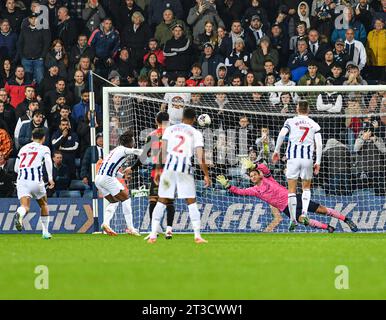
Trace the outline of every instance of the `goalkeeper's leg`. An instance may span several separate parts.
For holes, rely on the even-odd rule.
[[[357,232],[358,228],[356,224],[349,218],[345,216],[338,211],[337,210],[326,207],[311,201],[310,204],[310,212],[315,212],[319,214],[323,214],[337,219],[346,223],[353,232]]]

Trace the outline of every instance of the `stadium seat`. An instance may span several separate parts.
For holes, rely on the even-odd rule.
[[[69,190],[77,190],[82,191],[90,189],[90,187],[88,185],[84,184],[82,180],[72,180],[69,187]]]
[[[64,198],[80,198],[81,196],[81,192],[76,190],[64,190],[59,192],[59,197]]]

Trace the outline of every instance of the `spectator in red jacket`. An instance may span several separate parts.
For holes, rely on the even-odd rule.
[[[25,75],[25,71],[23,66],[17,66],[15,70],[15,75],[5,84],[5,88],[10,98],[10,104],[16,109],[17,105],[24,101],[25,97],[25,88],[28,86],[35,86],[35,84],[27,79]]]
[[[163,50],[159,48],[159,44],[157,39],[153,38],[151,38],[148,43],[148,50],[146,54],[145,54],[143,58],[143,62],[145,63],[148,57],[151,53],[154,53],[157,57],[158,62],[163,66],[165,66],[165,58]]]

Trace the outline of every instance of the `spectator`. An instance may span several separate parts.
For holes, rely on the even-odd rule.
[[[343,73],[343,70],[341,65],[337,63],[334,63],[332,66],[331,71],[332,75],[329,79],[330,84],[333,85],[342,85],[345,80]]]
[[[347,56],[348,60],[353,62],[358,65],[359,69],[362,70],[366,64],[367,58],[367,56],[365,48],[362,42],[358,41],[354,39],[354,30],[350,28],[346,31],[345,49]]]
[[[291,70],[292,78],[295,82],[299,80],[305,73],[307,69],[308,62],[311,60],[311,56],[309,52],[308,53],[307,45],[306,41],[303,39],[299,39],[297,45],[297,52],[291,55],[289,60],[289,64],[288,65]]]
[[[128,21],[132,21],[133,23],[133,17],[135,13],[139,13],[142,17],[146,16],[142,8],[136,4],[134,0],[124,0],[126,1],[121,1],[121,5],[119,9],[119,13],[117,22],[117,26],[120,31],[122,31],[127,27],[127,23]],[[147,23],[146,26],[148,26]],[[149,32],[150,34],[150,29]]]
[[[224,27],[219,26],[217,29],[217,38],[216,40],[218,52],[221,56],[225,57],[226,56],[229,51],[229,54],[232,50],[232,41],[230,40]]]
[[[121,36],[121,45],[124,47],[130,48],[130,54],[132,62],[135,68],[139,70],[143,64],[143,57],[145,53],[145,49],[146,45],[151,37],[151,33],[150,29],[146,23],[144,23],[145,19],[141,12],[135,12],[132,14],[131,21],[132,23],[127,25],[123,30]]]
[[[196,5],[190,9],[187,19],[187,23],[192,27],[193,35],[193,39],[197,40],[199,35],[205,30],[205,26],[207,22],[211,22],[214,29],[215,29],[219,26],[224,26],[224,24],[218,13],[216,9],[215,0],[196,0]]]
[[[277,107],[277,110],[280,110],[280,113],[285,114],[295,114],[296,112],[296,106],[290,93],[288,92],[282,92],[280,95],[280,100],[279,104],[276,105],[275,108]]]
[[[343,85],[367,85],[367,81],[362,78],[360,74],[360,71],[358,66],[354,64],[349,62],[347,66],[348,71],[348,75],[347,80],[343,82]]]
[[[290,80],[291,74],[291,72],[289,68],[282,68],[279,73],[280,75],[280,80],[274,84],[276,85],[274,86],[296,86],[296,84],[294,81]],[[272,92],[269,99],[272,104],[277,104],[280,102],[280,98],[281,92]],[[296,103],[298,99],[298,97],[296,93],[292,92],[291,95],[294,102]]]
[[[102,76],[106,77],[110,69],[113,64],[113,60],[118,51],[120,42],[119,35],[117,31],[113,27],[111,18],[105,18],[102,23],[100,28],[95,29],[88,40],[88,44],[94,48],[96,57],[95,56],[94,61],[96,68],[96,72]]]
[[[161,77],[160,73],[157,70],[153,69],[154,70],[150,70],[148,74],[148,79],[151,87],[157,87],[162,86]]]
[[[215,78],[211,75],[209,74],[205,76],[203,82],[203,86],[214,86],[216,85]]]
[[[12,163],[6,159],[6,158],[2,152],[0,152],[0,198],[5,198],[12,197],[14,193],[15,189],[16,177],[16,173],[14,172],[13,163]]]
[[[83,8],[84,10],[87,1],[85,0],[67,0],[68,5],[67,6],[69,10],[69,15],[74,18],[77,23],[78,27],[78,29],[82,29],[80,28],[79,27],[83,25],[82,16]]]
[[[384,21],[381,19],[375,19],[374,30],[370,31],[367,37],[368,66],[369,78],[373,80],[385,81],[386,56],[386,31],[384,28]]]
[[[223,58],[219,55],[215,53],[213,44],[210,42],[208,42],[203,45],[203,53],[202,53],[199,61],[201,65],[202,71],[202,76],[205,77],[209,75],[216,77],[216,73],[218,65],[223,62]]]
[[[32,131],[36,128],[43,128],[45,132],[45,136],[46,140],[45,139],[44,145],[48,146],[49,144],[49,133],[48,129],[45,125],[44,123],[45,121],[43,112],[39,110],[35,110],[32,115],[32,119],[29,121],[23,121],[20,128],[20,132],[18,137],[17,144],[20,148],[29,143],[32,141]]]
[[[167,41],[164,48],[164,54],[166,59],[165,63],[166,67],[166,71],[170,74],[181,72],[180,73],[186,74],[190,68],[191,62],[191,43],[189,39],[184,35],[184,31],[183,26],[177,23],[172,28],[173,38]]]
[[[52,40],[53,39],[57,38],[56,36],[58,21],[58,12],[60,8],[61,2],[62,1],[52,0],[44,0],[40,2],[42,3],[41,4],[46,6],[48,11],[48,23],[51,35]]]
[[[11,79],[14,73],[14,72],[11,59],[4,59],[0,68],[0,88],[4,88],[5,84]]]
[[[24,122],[29,122],[32,120],[32,116],[35,111],[39,109],[39,103],[35,100],[31,101],[30,101],[27,112],[18,119],[16,124],[14,134],[15,144],[17,148],[19,147],[18,142],[20,131],[21,127]]]
[[[190,40],[191,40],[191,34],[189,29],[185,23],[184,21],[175,18],[174,15],[173,11],[170,9],[166,9],[163,13],[163,21],[157,25],[154,36],[157,40],[159,44],[159,46],[164,47],[167,41],[171,39],[172,39],[173,35],[172,31],[174,26],[177,25],[181,25],[186,37]]]
[[[12,31],[9,21],[5,19],[6,20],[2,20],[0,27],[0,61],[3,61],[5,59],[15,59],[16,55],[17,35],[16,33]]]
[[[320,72],[325,78],[330,77],[332,76],[331,69],[334,65],[334,56],[333,51],[328,49],[329,50],[325,51],[324,57],[323,61],[319,64],[319,70]]]
[[[88,45],[87,40],[87,36],[83,34],[80,34],[77,39],[77,44],[71,47],[71,49],[69,57],[69,66],[71,69],[76,67],[75,66],[80,62],[81,57],[87,57],[92,61],[95,57],[95,53],[94,49],[90,46]]]
[[[354,16],[356,21],[358,21],[363,24],[367,34],[371,29],[372,23],[373,18],[375,14],[374,10],[372,9],[368,3],[368,0],[359,0],[355,7],[353,8],[354,10]]]
[[[121,77],[121,76],[118,71],[114,70],[112,70],[109,74],[107,80],[112,83],[113,86],[120,86],[121,82],[120,83]]]
[[[296,35],[294,35],[290,38],[289,45],[289,49],[291,53],[293,53],[297,51],[297,45],[299,40],[302,39],[302,40],[306,39],[307,34],[306,33],[307,28],[306,27],[306,23],[303,21],[299,21],[296,25]]]
[[[80,71],[83,73],[84,77],[84,79],[88,79],[90,71],[95,69],[89,57],[87,56],[82,56],[79,61],[78,65],[76,65],[74,72],[75,73],[76,71]]]
[[[228,85],[227,70],[227,68],[225,64],[223,63],[219,63],[216,69],[216,75],[217,85],[219,86],[223,86]]]
[[[354,32],[354,36],[355,40],[357,40],[363,43],[365,43],[366,39],[366,31],[362,23],[355,19],[353,15],[353,8],[349,7],[345,7],[343,13],[345,21],[345,22],[340,29],[334,29],[331,36],[331,41],[335,43],[338,38],[344,38],[345,35],[347,30],[350,29],[355,30]]]
[[[55,38],[61,40],[63,44],[66,51],[70,52],[71,48],[76,44],[78,31],[77,25],[74,19],[69,16],[69,12],[68,8],[64,7],[60,7],[57,14],[58,16],[58,22],[56,28]]]
[[[115,69],[119,74],[122,80],[122,81],[121,85],[126,86],[131,85],[134,83],[135,79],[137,76],[137,70],[133,60],[129,55],[129,50],[126,48],[122,48],[119,52],[119,57],[115,65]]]
[[[54,195],[55,193],[60,191],[65,190],[69,187],[71,179],[70,180],[69,174],[69,170],[67,166],[63,162],[63,156],[62,152],[57,150],[53,153],[52,160],[53,167],[52,170],[53,179],[55,183],[55,185],[53,189],[49,189],[46,196],[50,197]],[[44,169],[44,173],[43,174],[45,178],[46,176],[46,172]]]
[[[177,19],[183,19],[183,9],[181,5],[180,0],[151,0],[149,4],[148,11],[149,20],[148,22],[150,26],[154,29],[156,25],[162,24],[162,19],[166,20],[164,12],[168,9],[175,15]],[[177,22],[180,23],[180,21]]]
[[[312,55],[314,60],[321,62],[323,60],[325,52],[328,50],[328,45],[324,43],[320,42],[319,32],[315,29],[311,29],[308,33],[308,45],[310,52]]]
[[[165,59],[164,55],[163,50],[159,48],[158,44],[158,40],[154,38],[151,38],[148,43],[148,47],[147,52],[144,56],[143,58],[143,62],[145,62],[150,54],[153,53],[157,56],[157,60],[163,67],[165,63]]]
[[[79,152],[80,158],[83,158],[84,154],[86,150],[90,145],[91,144],[90,129],[90,122],[91,120],[90,111],[88,111],[85,118],[80,119],[80,120],[77,126],[77,130],[76,131],[79,138]],[[100,118],[98,114],[95,120],[95,125],[96,133],[100,133],[104,131],[103,130],[101,123],[102,123]]]
[[[359,101],[358,97],[354,94],[350,94],[348,98],[347,107],[345,110],[346,116],[345,120],[345,124],[347,129],[347,137],[348,145],[351,151],[354,152],[354,148],[355,142],[359,135],[362,125],[362,121],[360,115],[364,114],[363,113]]]
[[[96,136],[96,148],[92,146],[89,146],[86,150],[82,159],[81,169],[80,173],[80,177],[85,185],[91,185],[92,180],[91,171],[93,152],[98,152],[94,155],[96,160],[101,159],[103,159],[103,134],[99,132]]]
[[[225,60],[225,65],[227,66],[229,75],[232,76],[238,74],[244,74],[244,75],[248,72],[249,64],[250,66],[250,61],[249,54],[245,51],[245,47],[244,40],[240,38],[238,38],[235,43],[235,46],[232,52]]]
[[[274,24],[271,28],[271,46],[278,51],[279,57],[279,62],[277,68],[279,69],[282,67],[287,66],[289,57],[289,39],[288,34],[284,33],[280,25],[278,24]]]
[[[243,15],[246,9],[246,4],[244,1],[230,0],[226,0],[222,1],[217,1],[217,9],[219,13],[219,14],[223,21],[227,30],[229,30],[233,24],[234,21],[240,19]]]
[[[318,71],[318,65],[316,61],[310,61],[308,64],[308,70],[304,76],[299,80],[298,84],[303,86],[324,85],[325,85],[326,80],[324,76],[319,72]]]
[[[27,86],[26,88],[25,86],[25,99],[20,103],[19,103],[15,109],[15,114],[17,119],[18,119],[24,115],[28,109],[30,102],[36,99],[35,88],[31,86]]]
[[[318,95],[317,102],[316,106],[318,111],[321,111],[329,113],[341,113],[342,109],[343,101],[342,95],[337,93],[338,92],[323,92]]]
[[[201,65],[198,63],[196,63],[192,65],[191,72],[192,75],[191,76],[187,81],[186,79],[186,86],[193,86],[193,87],[197,86],[201,86],[203,85],[203,81]]]
[[[77,151],[79,147],[79,142],[77,134],[70,128],[70,124],[68,120],[62,119],[60,123],[59,129],[52,136],[52,147],[54,151],[58,150],[62,152],[63,156],[63,163],[68,166],[69,175],[71,179],[75,178],[75,160]]]
[[[245,22],[244,20],[244,25],[249,25],[252,17],[256,15],[260,18],[262,23],[265,28],[269,28],[270,25],[266,10],[266,3],[263,2],[265,1],[255,0],[249,0],[250,4],[246,11],[245,12],[244,16]]]
[[[19,55],[20,55],[22,64],[25,68],[25,72],[31,76],[39,85],[44,76],[44,58],[49,50],[50,40],[50,34],[48,30],[41,29],[37,29],[36,25],[37,19],[37,15],[33,13],[28,18],[29,23],[28,27],[22,29],[18,41]]]
[[[8,132],[12,138],[13,136],[17,121],[16,119],[15,112],[14,108],[6,102],[6,99],[4,102],[3,96],[7,96],[7,95],[4,89],[0,89],[0,119],[4,121],[7,125],[9,131]]]
[[[56,104],[58,97],[62,96],[66,98],[66,102],[68,105],[72,105],[74,101],[72,92],[68,91],[66,87],[66,83],[64,79],[60,78],[56,81],[55,85],[55,89],[53,90],[48,91],[44,97],[44,111],[47,116],[50,112],[51,108]]]
[[[82,17],[85,28],[84,29],[84,33],[88,36],[90,36],[94,31],[98,29],[101,24],[105,19],[106,18],[106,14],[104,9],[102,5],[100,5],[98,0],[88,0],[83,10],[82,11]]]
[[[204,46],[206,43],[210,43],[213,47],[215,50],[217,47],[217,40],[218,42],[217,34],[215,30],[214,25],[211,21],[207,21],[204,26],[204,32],[200,33],[194,40],[194,43],[197,48],[198,51],[200,52],[204,51]]]
[[[148,73],[152,70],[156,70],[161,73],[163,71],[162,67],[157,58],[157,56],[155,53],[151,53],[147,55],[147,58],[144,64],[144,67],[141,69],[140,74],[141,75],[148,75]]]
[[[69,91],[73,93],[74,97],[74,102],[79,102],[81,99],[81,92],[88,89],[88,87],[85,81],[83,72],[79,70],[77,70],[74,75],[74,79],[73,82],[70,83],[69,87]]]
[[[261,39],[266,35],[264,30],[263,29],[264,26],[259,15],[253,15],[250,19],[250,23],[249,27],[245,30],[245,40],[246,48],[247,52],[251,53],[258,49],[258,45],[261,44]]]
[[[86,114],[89,110],[89,93],[87,90],[83,90],[81,94],[81,101],[73,107],[72,113],[71,115],[77,125],[81,119],[85,119]],[[101,110],[100,106],[96,104],[95,109],[97,114],[101,115]]]
[[[59,76],[63,78],[67,78],[68,57],[62,42],[61,40],[53,40],[52,44],[48,53],[45,58],[45,66],[48,70],[52,65],[57,65],[59,69]]]
[[[59,68],[56,62],[52,61],[47,67],[48,68],[48,72],[44,78],[41,82],[38,88],[37,92],[40,97],[44,97],[46,94],[48,92],[55,89],[55,85],[57,81],[60,77],[59,76]]]
[[[21,29],[21,24],[24,18],[24,14],[23,11],[16,7],[16,1],[14,0],[6,0],[4,10],[0,10],[0,16],[2,20],[8,20],[11,28],[15,33],[19,34]]]
[[[345,42],[343,39],[339,38],[340,39],[337,39],[334,45],[333,53],[334,55],[334,62],[340,64],[344,69],[348,61],[348,56],[346,51],[345,50]]]
[[[270,38],[264,35],[260,40],[258,47],[252,54],[251,63],[251,68],[254,72],[256,78],[260,80],[265,78],[266,71],[264,67],[266,61],[270,61],[273,65],[273,66],[277,66],[279,62],[279,55],[277,50],[271,47]]]
[[[255,135],[255,131],[252,124],[251,124],[249,119],[247,116],[243,115],[244,116],[240,116],[238,126],[234,129],[236,129],[236,139],[234,147],[236,147],[232,150],[235,150],[235,154],[239,156],[244,156],[248,154],[249,147],[253,146],[256,140]]]
[[[71,128],[75,128],[75,123],[73,119],[70,117],[71,113],[71,108],[67,105],[66,104],[66,100],[64,96],[59,96],[55,104],[50,111],[50,115],[49,113],[48,118],[50,125],[50,135],[54,132],[59,129],[59,127],[61,119],[67,119],[70,123]]]
[[[244,40],[245,35],[243,29],[239,20],[234,20],[236,21],[233,21],[231,26],[231,30],[228,36],[224,38],[221,45],[226,56],[230,55],[234,49],[236,45],[236,40],[240,39]]]
[[[271,160],[275,149],[275,140],[274,138],[270,136],[270,131],[268,127],[262,127],[261,130],[261,136],[257,138],[255,142],[256,148],[257,157],[256,161],[264,163],[268,166],[270,167],[273,165]]]
[[[280,78],[279,74],[276,70],[273,61],[270,59],[266,59],[264,62],[264,71],[260,73],[257,74],[257,80],[260,84],[264,84],[265,78],[266,80],[267,75],[273,75],[274,77],[274,82],[276,82],[280,80]]]
[[[236,74],[231,77],[231,86],[242,86],[242,76],[240,74]],[[230,100],[236,100],[236,96],[240,96],[238,94],[232,93],[228,95],[230,96],[228,97],[233,98]]]
[[[313,0],[313,6],[318,2],[321,4],[315,8],[315,15],[315,27],[320,34],[328,38],[329,38],[331,34],[334,29],[334,25],[336,16],[335,11],[336,3],[332,0],[326,0],[322,1],[318,0]]]

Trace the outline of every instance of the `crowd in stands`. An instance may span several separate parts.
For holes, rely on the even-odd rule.
[[[103,156],[101,87],[106,85],[129,86],[289,86],[385,84],[386,79],[386,0],[102,0],[0,0],[0,197],[13,196],[15,177],[11,164],[20,148],[31,141],[31,131],[37,127],[43,127],[46,133],[46,144],[51,148],[54,162],[54,174],[57,184],[54,194],[67,189],[88,189],[91,181],[91,166],[89,94],[88,76],[91,70],[110,82],[96,81],[96,121],[98,156]],[[340,150],[342,179],[347,161],[342,160],[345,153],[352,160],[355,154],[355,169],[372,181],[382,172],[385,181],[386,137],[386,117],[368,118],[354,117],[362,113],[386,113],[386,95],[380,91],[364,98],[357,95],[349,97],[334,93],[322,93],[310,104],[316,112],[332,114],[350,114],[344,122],[345,138],[326,137],[326,163],[338,163],[333,150]],[[299,96],[288,92],[277,92],[265,97],[256,93],[249,98],[248,104],[285,114],[293,112]],[[261,127],[254,123],[254,136],[250,143],[251,156],[259,158],[272,148],[272,142],[260,136]],[[222,93],[213,97],[220,109],[231,99]],[[253,121],[238,118],[235,124],[252,128]],[[109,122],[118,124],[120,115],[126,111],[117,107],[116,114]],[[201,97],[192,95],[185,103],[198,104]],[[220,124],[222,119],[220,110],[215,120]],[[117,129],[112,127],[112,138],[118,134]]]

